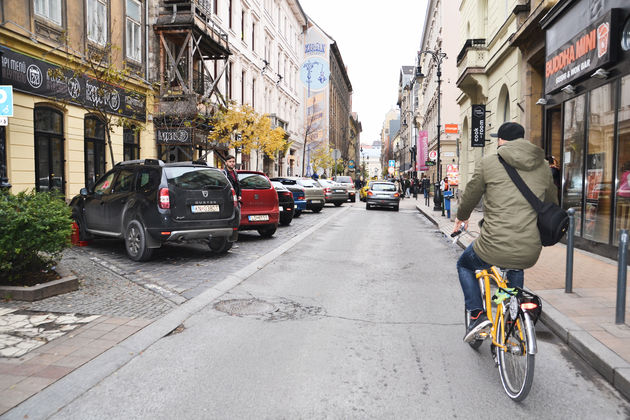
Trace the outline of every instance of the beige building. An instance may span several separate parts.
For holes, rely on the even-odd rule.
[[[459,16],[448,9],[450,3],[439,0],[432,0],[428,2],[418,60],[419,67],[424,76],[420,81],[416,75],[418,102],[416,109],[416,118],[419,123],[419,137],[428,139],[426,146],[419,144],[418,149],[422,152],[423,148],[427,151],[424,155],[429,155],[432,151],[438,154],[438,136],[440,152],[440,167],[438,172],[437,161],[435,166],[424,166],[421,158],[419,162],[419,172],[423,173],[428,176],[432,183],[439,182],[438,173],[443,177],[447,176],[447,170],[457,164],[457,145],[459,134],[446,132],[445,126],[457,123],[458,110],[457,99],[459,92],[455,83],[457,74],[456,57],[460,39],[457,31],[450,29],[459,27]],[[439,75],[438,69],[442,70]]]
[[[485,154],[496,152],[497,142],[489,134],[495,132],[504,121],[512,121],[525,124],[525,109],[523,100],[522,77],[523,64],[520,51],[510,44],[510,38],[518,29],[521,22],[522,2],[516,0],[508,1],[489,0],[481,2],[474,0],[463,0],[460,4],[459,10],[462,21],[460,27],[461,37],[460,50],[457,56],[457,85],[462,92],[456,100],[460,107],[461,132],[460,165],[460,188],[464,188],[475,168],[475,162]],[[482,121],[486,134],[474,139],[472,135],[473,126],[478,121]],[[482,105],[478,109],[477,116],[473,122],[473,105]],[[476,146],[472,146],[472,141],[476,141]],[[530,138],[527,131],[526,138]]]

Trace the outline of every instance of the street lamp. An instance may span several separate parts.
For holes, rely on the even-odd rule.
[[[439,48],[436,50],[422,50],[418,52],[418,64],[415,71],[415,81],[420,82],[424,79],[424,75],[421,70],[421,55],[426,54],[431,55],[433,61],[437,67],[437,163],[437,182],[434,186],[435,191],[434,198],[434,211],[438,211],[441,210],[443,216],[445,215],[442,203],[442,196],[440,188],[441,176],[440,145],[441,123],[440,119],[441,79],[441,65],[443,60],[447,58],[447,55]]]

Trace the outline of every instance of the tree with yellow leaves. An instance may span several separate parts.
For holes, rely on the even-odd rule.
[[[311,153],[311,164],[313,172],[317,172],[320,167],[329,173],[329,174],[333,172],[330,170],[334,167],[335,161],[333,157],[333,149],[325,145],[321,144]]]
[[[250,154],[254,149],[258,153],[264,153],[272,159],[278,151],[284,150],[287,146],[285,132],[280,126],[272,129],[270,118],[266,115],[260,115],[249,105],[239,105],[232,103],[227,107],[220,110],[213,117],[214,130],[209,134],[209,140],[228,144],[229,147],[240,148],[244,154]]]

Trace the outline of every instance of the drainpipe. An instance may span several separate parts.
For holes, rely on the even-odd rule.
[[[144,1],[145,7],[145,80],[149,82],[149,1]]]

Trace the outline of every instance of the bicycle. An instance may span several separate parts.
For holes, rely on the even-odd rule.
[[[505,279],[509,270],[493,266],[488,269],[476,271],[483,300],[483,308],[492,324],[490,330],[480,332],[468,345],[477,350],[486,339],[492,338],[491,351],[499,370],[502,386],[509,397],[515,401],[521,401],[527,397],[533,382],[535,363],[535,356],[537,352],[535,325],[542,311],[541,299],[534,294],[518,287],[509,287]],[[468,311],[465,311],[465,326],[467,330],[470,318]],[[492,295],[491,286],[491,279],[496,286],[496,292]],[[461,231],[453,234],[452,236],[458,236]]]

